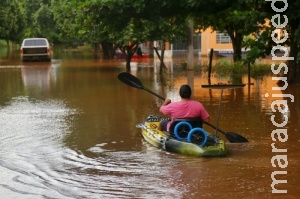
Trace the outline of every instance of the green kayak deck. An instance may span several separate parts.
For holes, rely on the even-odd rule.
[[[142,135],[145,140],[152,145],[158,148],[164,149],[169,152],[172,152],[180,154],[201,157],[210,157],[227,156],[228,152],[225,142],[221,139],[211,134],[207,133],[208,141],[204,144],[194,143],[185,139],[178,140],[176,137],[172,136],[167,132],[162,131],[158,130],[160,119],[161,118],[151,117],[151,119],[148,118],[144,123],[138,125],[138,127],[142,129]]]

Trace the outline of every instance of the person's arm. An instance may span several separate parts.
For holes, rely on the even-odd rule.
[[[160,112],[162,112],[162,107],[167,105],[171,103],[171,99],[167,99],[169,98],[165,99],[165,100],[161,107],[160,108]]]
[[[208,123],[210,123],[210,117],[205,118],[207,119],[204,119],[202,120]]]
[[[202,120],[208,123],[210,123],[210,115],[209,114],[202,104],[200,102],[201,106],[199,107],[201,107],[200,111]]]

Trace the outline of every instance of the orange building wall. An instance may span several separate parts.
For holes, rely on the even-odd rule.
[[[212,47],[215,51],[221,50],[219,51],[232,51],[232,45],[231,43],[221,44],[217,44],[216,39],[216,33],[214,30],[213,32],[211,28],[209,28],[202,32],[201,39],[201,54],[204,55],[208,55]]]
[[[228,53],[228,52],[232,53],[233,51],[232,43],[227,43],[219,44],[217,43],[217,39],[216,32],[211,29],[212,28],[207,28],[206,30],[201,33],[201,55],[204,56],[210,55],[209,54],[212,48],[216,51]],[[165,45],[165,57],[172,57],[172,51],[171,46],[169,42],[166,42]],[[156,57],[156,55],[154,52],[154,57]]]

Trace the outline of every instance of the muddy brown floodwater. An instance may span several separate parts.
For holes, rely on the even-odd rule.
[[[135,89],[124,84],[117,79],[117,75],[126,70],[122,60],[104,61],[87,58],[79,58],[75,56],[68,59],[53,59],[51,63],[21,63],[17,60],[0,62],[0,188],[1,199],[29,199],[50,198],[54,199],[75,198],[81,199],[118,198],[179,198],[183,199],[200,198],[300,198],[300,174],[299,159],[300,139],[299,134],[300,120],[299,87],[289,86],[282,94],[290,94],[294,96],[294,102],[288,97],[275,98],[287,101],[285,112],[272,111],[271,106],[276,99],[265,95],[275,93],[271,88],[277,85],[269,76],[257,80],[251,79],[253,85],[234,90],[224,90],[221,111],[220,128],[225,131],[233,131],[246,137],[250,143],[228,144],[229,156],[221,158],[198,158],[169,153],[151,146],[143,140],[140,131],[134,126],[141,122],[149,115],[160,115],[158,109],[162,101],[156,97],[142,90]],[[139,78],[145,87],[173,100],[178,100],[178,89],[182,83],[188,83],[192,86],[195,99],[201,101],[210,113],[212,124],[216,123],[220,92],[201,88],[202,84],[207,84],[207,74],[198,71],[186,73],[178,71],[170,61],[168,65],[170,72],[158,76],[155,62],[149,60],[139,63],[133,62],[131,73]],[[283,142],[272,140],[271,133],[277,129],[285,129],[288,135],[288,140]],[[288,193],[272,193],[272,172],[279,171],[285,174],[276,175],[276,180],[287,180],[274,186],[277,189]],[[220,77],[216,75],[211,79],[212,83],[227,83],[229,77]],[[282,128],[277,127],[270,121],[273,115],[277,123],[281,123],[288,119],[287,124]],[[274,168],[271,162],[277,155],[282,155],[281,163],[283,168],[279,168],[280,162],[273,160]],[[284,152],[272,152],[272,145],[279,149]],[[247,83],[247,78],[242,78],[242,83]],[[207,131],[214,131],[207,127]]]

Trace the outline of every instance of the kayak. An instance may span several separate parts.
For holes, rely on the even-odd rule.
[[[177,119],[173,121],[169,132],[159,130],[158,128],[160,121],[167,119],[150,115],[146,120],[146,121],[137,125],[138,128],[141,128],[141,132],[143,137],[147,142],[156,147],[164,150],[170,152],[186,155],[201,157],[210,157],[225,156],[229,153],[225,143],[222,139],[215,135],[211,134],[207,132],[202,128],[202,124],[201,119],[197,118],[189,118]]]
[[[142,135],[146,141],[156,147],[161,148],[167,151],[188,155],[202,157],[208,157],[225,156],[228,154],[228,150],[223,140],[218,136],[217,132],[221,132],[230,143],[245,143],[249,141],[241,135],[234,132],[226,132],[218,128],[219,127],[220,111],[223,90],[226,89],[243,88],[245,84],[236,85],[232,84],[218,84],[216,85],[202,85],[202,88],[213,89],[217,89],[221,90],[218,112],[217,123],[217,127],[209,123],[210,122],[203,121],[199,118],[189,118],[175,119],[170,126],[169,132],[161,131],[158,129],[160,121],[164,120],[165,118],[156,117],[151,115],[147,118],[145,122],[136,125],[136,127],[141,128]],[[136,77],[127,72],[123,72],[118,75],[119,80],[128,85],[135,88],[144,90],[161,99],[161,100],[165,100],[165,98],[143,86],[140,80]],[[215,134],[211,134],[205,131],[202,127],[203,123],[209,126],[216,130]]]

